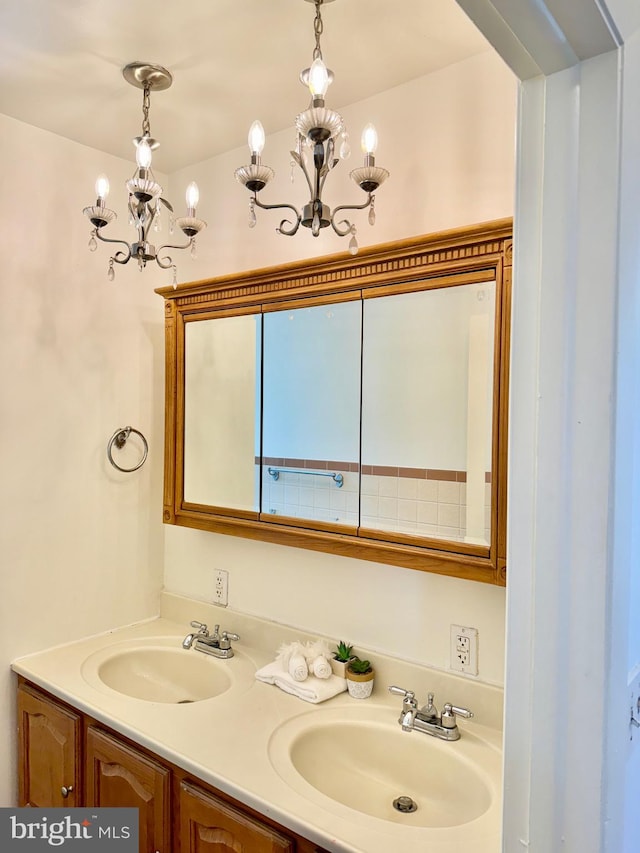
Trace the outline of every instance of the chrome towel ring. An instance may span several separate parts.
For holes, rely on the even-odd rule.
[[[128,473],[135,471],[141,467],[146,460],[148,452],[148,444],[144,435],[138,430],[128,425],[127,427],[116,430],[110,439],[107,446],[107,453],[108,459],[114,468],[120,471]],[[114,444],[119,449],[123,448],[132,432],[140,436],[143,444],[143,454],[141,459],[138,464],[130,468],[126,468],[122,467],[115,462],[112,455],[112,449]]]

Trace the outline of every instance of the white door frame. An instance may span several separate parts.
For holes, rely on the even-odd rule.
[[[640,3],[629,0],[533,0],[457,0],[522,81],[519,92],[510,419],[504,818],[503,850],[542,853],[618,853],[635,850],[640,829],[633,800],[640,796],[640,751],[629,751],[629,674],[640,660],[640,637],[629,612],[640,612],[640,584],[633,579],[640,555],[633,519],[640,514],[640,416],[638,404],[640,351],[640,115]]]

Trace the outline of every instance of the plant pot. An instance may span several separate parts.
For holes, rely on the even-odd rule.
[[[372,692],[374,684],[375,671],[373,670],[363,674],[355,673],[347,669],[346,675],[348,692],[353,697],[359,699],[368,699]]]
[[[330,663],[332,670],[333,674],[339,677],[343,678],[347,678],[346,671],[349,661],[341,661],[334,657],[330,659]]]

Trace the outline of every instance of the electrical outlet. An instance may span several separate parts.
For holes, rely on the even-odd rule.
[[[227,606],[228,602],[228,571],[219,569],[215,571],[214,586],[214,596],[213,603],[220,606]]]
[[[450,669],[456,672],[460,672],[469,675],[478,676],[478,629],[456,625],[451,625],[451,631],[450,638],[451,640]]]

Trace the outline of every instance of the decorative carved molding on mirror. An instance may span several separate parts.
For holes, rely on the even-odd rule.
[[[158,289],[166,308],[166,372],[164,522],[502,585],[506,583],[506,483],[509,331],[512,259],[512,223],[510,218],[364,249],[355,257],[339,255]]]

